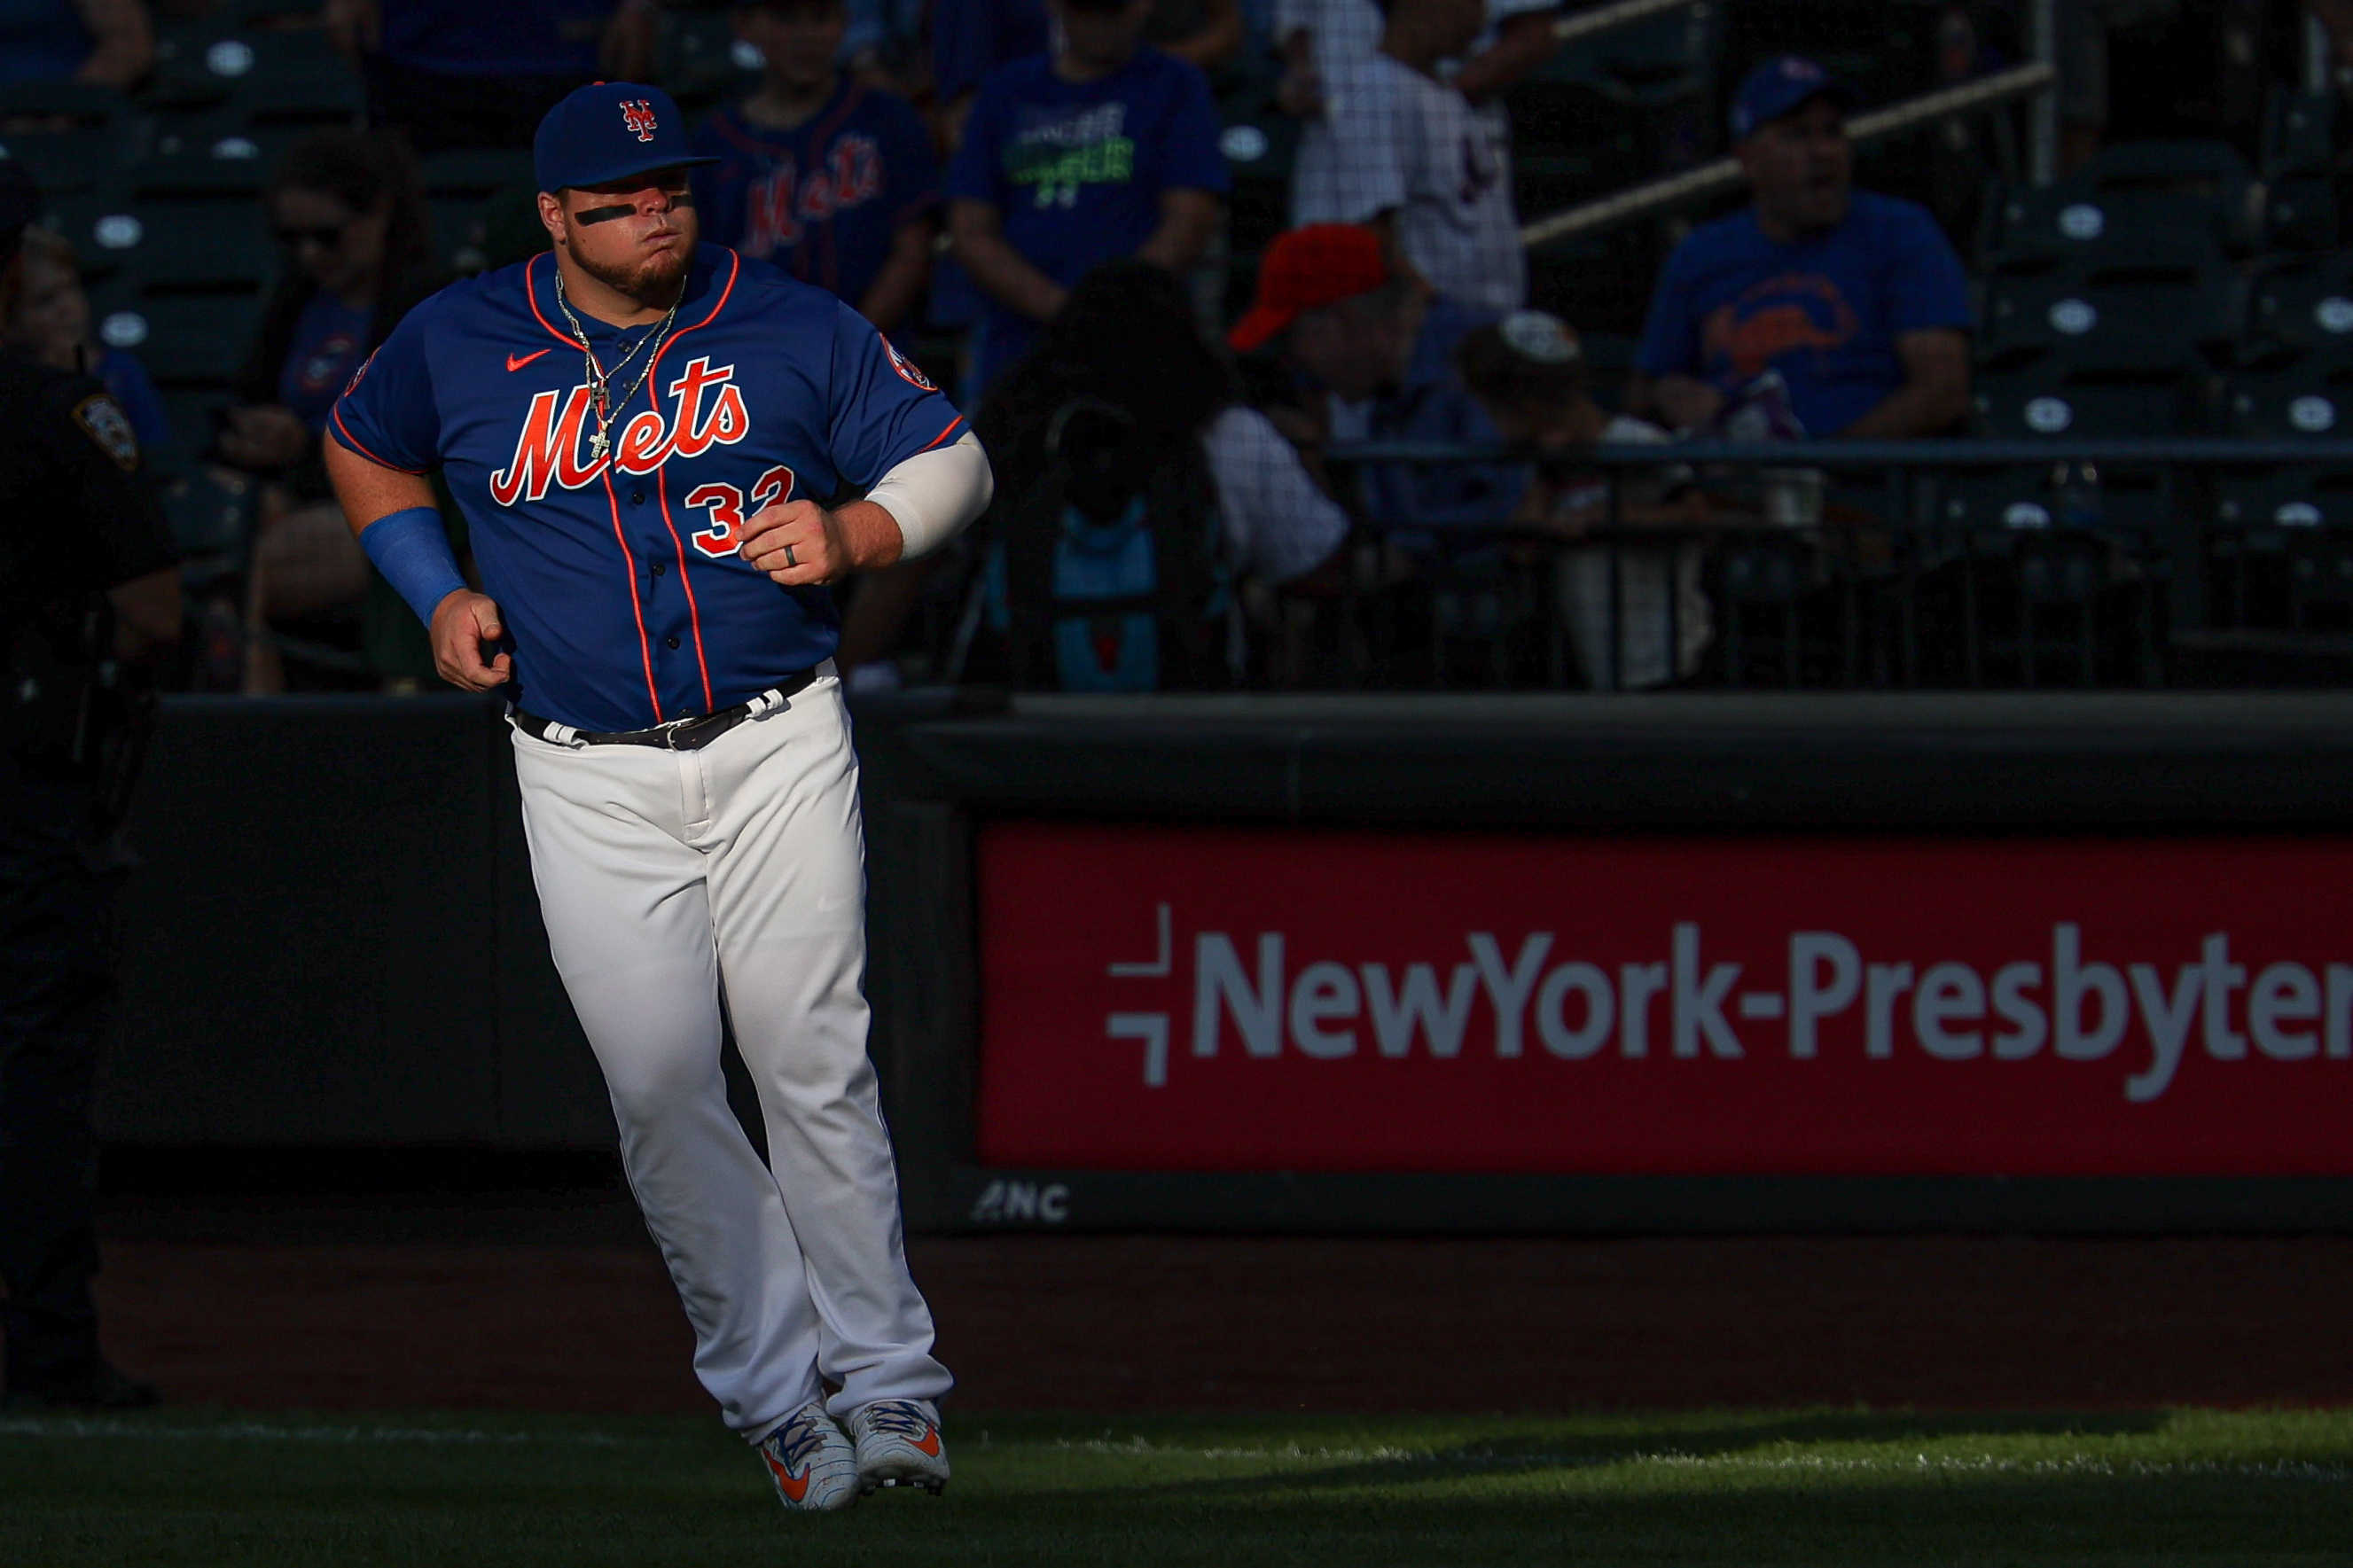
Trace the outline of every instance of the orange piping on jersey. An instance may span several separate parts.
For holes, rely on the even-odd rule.
[[[356,454],[379,466],[395,471],[414,475],[422,475],[428,470],[408,468],[388,462],[372,452],[352,437],[342,420],[339,404],[331,412],[331,419],[338,432],[340,442]]]

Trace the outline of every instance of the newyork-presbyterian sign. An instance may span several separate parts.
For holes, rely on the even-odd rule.
[[[982,1016],[978,1140],[984,1163],[1099,1169],[1996,1175],[2353,1174],[2353,842],[2306,839],[1548,838],[1009,823],[985,827],[978,848]]]

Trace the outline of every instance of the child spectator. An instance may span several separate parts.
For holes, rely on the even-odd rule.
[[[1292,371],[1320,389],[1326,399],[1322,434],[1330,439],[1396,439],[1493,447],[1501,436],[1455,370],[1455,350],[1468,332],[1494,319],[1494,313],[1445,300],[1393,270],[1380,237],[1366,228],[1327,224],[1290,231],[1270,246],[1261,262],[1255,302],[1229,335],[1232,347],[1245,354],[1277,347]],[[1499,527],[1514,514],[1526,484],[1526,475],[1512,465],[1464,461],[1457,464],[1369,464],[1359,474],[1364,502],[1372,523],[1392,531]]]
[[[1182,276],[1196,265],[1218,225],[1220,197],[1229,185],[1210,89],[1198,68],[1141,42],[1153,0],[1049,0],[1057,25],[1055,51],[1005,66],[982,83],[947,183],[955,250],[985,295],[976,346],[975,391],[986,386],[1029,351],[1039,323],[1052,318],[1080,277],[1102,262],[1133,255]]]
[[[1928,435],[1950,427],[1968,412],[1969,298],[1962,264],[1927,211],[1911,202],[1852,189],[1852,159],[1841,112],[1854,94],[1813,62],[1788,56],[1761,65],[1741,83],[1730,117],[1736,153],[1754,188],[1749,207],[1692,231],[1667,260],[1641,339],[1628,406],[1679,429],[1703,429],[1768,370],[1779,371],[1798,420],[1815,437],[1898,438]]]
[[[142,363],[128,351],[99,345],[91,337],[90,305],[80,281],[79,259],[70,243],[49,229],[35,226],[24,231],[20,250],[22,275],[16,308],[6,326],[9,340],[31,357],[57,368],[98,377],[123,408],[151,468],[166,465],[175,447],[162,401]]]
[[[1588,394],[1580,341],[1566,323],[1548,314],[1525,310],[1470,331],[1456,352],[1456,364],[1465,384],[1504,438],[1542,454],[1514,519],[1531,529],[1573,537],[1614,522],[1620,528],[1687,525],[1704,520],[1705,507],[1682,468],[1620,469],[1614,521],[1605,478],[1576,459],[1580,450],[1597,444],[1659,444],[1671,439],[1658,426],[1600,409]],[[1700,586],[1702,551],[1696,543],[1654,545],[1614,543],[1559,551],[1555,577],[1556,603],[1589,686],[1633,689],[1663,684],[1694,672],[1710,638],[1709,606]],[[1613,556],[1619,647],[1615,670],[1609,659]],[[1678,654],[1671,666],[1667,651],[1671,618]]]
[[[848,78],[835,65],[849,20],[845,0],[765,0],[735,9],[736,32],[761,50],[765,62],[760,90],[713,113],[694,136],[694,151],[722,162],[694,171],[695,193],[706,238],[761,258],[851,303],[880,330],[889,333],[906,319],[923,288],[937,227],[937,168],[928,132],[903,100]]]
[[[1295,224],[1355,224],[1374,226],[1389,240],[1395,255],[1450,300],[1498,310],[1515,309],[1525,300],[1526,272],[1505,142],[1498,128],[1440,75],[1440,65],[1470,45],[1485,23],[1483,0],[1388,0],[1379,50],[1353,68],[1331,97],[1323,120],[1324,152],[1311,159],[1303,150],[1292,193]]]
[[[1263,415],[1243,404],[1232,364],[1201,331],[1181,281],[1163,268],[1134,259],[1097,267],[1073,289],[1066,309],[1044,332],[1041,350],[997,384],[976,421],[997,467],[999,492],[1010,501],[1024,493],[1045,466],[1044,436],[1057,413],[1075,401],[1107,404],[1168,445],[1196,443],[1213,482],[1228,557],[1240,573],[1280,584],[1314,569],[1336,550],[1348,530],[1345,516],[1314,484],[1293,450]]]

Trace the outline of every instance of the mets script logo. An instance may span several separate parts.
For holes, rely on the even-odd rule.
[[[1703,327],[1703,352],[1708,363],[1725,368],[1738,380],[1754,379],[1784,355],[1805,350],[1826,353],[1850,342],[1860,329],[1855,312],[1832,280],[1817,275],[1792,272],[1769,279],[1708,314]]]
[[[622,100],[620,104],[627,130],[635,133],[639,142],[650,142],[658,125],[649,100]]]
[[[510,464],[491,476],[491,496],[501,506],[543,500],[552,485],[570,491],[586,488],[611,467],[628,474],[648,474],[660,468],[671,458],[694,458],[714,447],[740,443],[750,431],[748,414],[732,365],[713,368],[707,358],[695,358],[666,389],[674,407],[669,418],[654,408],[638,412],[619,428],[610,455],[583,461],[584,435],[589,424],[589,391],[585,385],[539,392],[532,400]]]

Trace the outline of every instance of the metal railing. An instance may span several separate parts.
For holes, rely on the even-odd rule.
[[[1680,173],[1664,176],[1524,225],[1522,241],[1528,247],[1619,226],[1703,202],[1736,188],[1745,177],[1736,160],[1726,156]],[[2037,60],[1849,119],[1846,131],[1851,143],[1866,144],[1944,120],[1984,111],[2031,95],[2047,93],[2055,78],[2052,66]]]
[[[1641,646],[1664,651],[1666,679],[1683,679],[1684,595],[1675,585],[1684,553],[1704,558],[1715,641],[1710,679],[1828,686],[2134,685],[2343,681],[2353,669],[2353,441],[2086,439],[2083,441],[1942,440],[1600,446],[1543,459],[1590,471],[1607,489],[1604,520],[1570,536],[1504,521],[1464,530],[1366,514],[1364,537],[1375,542],[1409,539],[1417,569],[1401,593],[1428,595],[1429,678],[1449,684],[1449,643],[1485,644],[1501,684],[1569,684],[1572,644],[1587,684],[1612,689],[1662,679],[1627,680],[1630,633],[1646,615],[1661,618]],[[2284,469],[2342,474],[2349,503],[2334,526],[2308,505],[2277,518],[2226,518],[2216,499],[2242,478]],[[1688,469],[1697,488],[1729,504],[1705,523],[1626,523],[1623,480],[1637,470]],[[1330,447],[1324,458],[1344,475],[1378,465],[1531,464],[1526,449],[1375,441]],[[1364,667],[1345,676],[1377,683],[1402,641],[1384,632],[1378,601],[1363,574],[1341,613],[1357,626]],[[1807,474],[1828,477],[1813,516],[1768,521],[1771,487]],[[1947,510],[1974,475],[2014,478],[1994,493],[2019,499],[1998,512]],[[1533,632],[1544,647],[1541,677],[1510,670],[1505,640]],[[1446,620],[1446,594],[1495,593],[1491,614]],[[1607,553],[1606,602],[1591,604],[1597,552]],[[1585,576],[1588,602],[1580,608],[1567,585],[1567,562]],[[1652,574],[1649,587],[1629,595],[1630,565]]]

